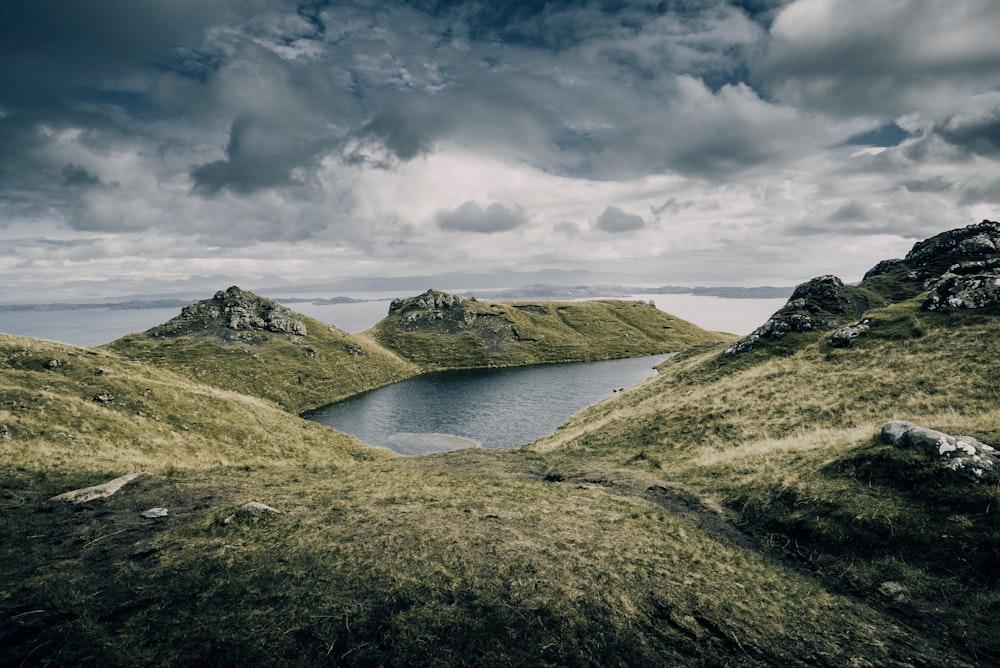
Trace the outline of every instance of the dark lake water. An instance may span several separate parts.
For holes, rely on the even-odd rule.
[[[388,448],[407,456],[468,447],[499,448],[518,448],[552,432],[575,413],[655,374],[654,366],[671,356],[670,355],[581,363],[542,365],[504,369],[457,371],[426,374],[374,390],[307,413],[304,417],[357,437],[369,444]]]

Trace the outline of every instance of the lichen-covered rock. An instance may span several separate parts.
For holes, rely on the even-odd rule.
[[[840,348],[849,347],[852,341],[871,329],[871,321],[868,319],[863,319],[838,330],[833,334],[829,342],[829,346]]]
[[[975,481],[992,484],[1000,481],[1000,459],[995,448],[969,436],[954,436],[938,431],[921,427],[908,421],[891,421],[884,424],[881,429],[882,441],[899,447],[916,450],[940,460],[945,467]]]
[[[951,309],[977,309],[1000,304],[1000,257],[988,260],[967,262],[954,265],[931,287],[923,304],[924,309],[932,311]]]
[[[803,332],[833,328],[843,323],[847,317],[854,318],[866,307],[861,296],[850,294],[839,277],[827,275],[815,278],[796,287],[786,304],[761,326],[752,333],[727,348],[724,354],[739,354],[755,349],[765,340],[780,338],[790,332]]]
[[[469,299],[461,296],[431,289],[416,297],[395,299],[390,303],[389,314],[397,312],[405,312],[416,309],[433,310],[442,310],[462,307]]]
[[[964,262],[987,259],[1000,253],[1000,223],[985,220],[980,223],[942,233],[916,244],[906,256],[903,261],[912,268],[932,272],[935,276],[942,274],[949,266]]]
[[[163,338],[190,335],[220,335],[227,330],[229,339],[254,341],[262,334],[289,334],[297,336],[307,336],[307,329],[302,317],[293,311],[273,301],[233,286],[224,291],[217,292],[212,299],[199,301],[182,309],[179,316],[149,331],[150,335]]]

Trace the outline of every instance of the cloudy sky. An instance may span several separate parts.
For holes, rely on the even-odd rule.
[[[754,0],[332,2],[281,0],[7,0],[0,4],[0,257],[0,278],[8,297],[55,296],[65,281],[179,281],[193,276],[224,275],[253,283],[267,277],[313,282],[326,278],[554,268],[641,273],[653,284],[792,285],[827,272],[854,281],[879,260],[903,255],[917,239],[1000,215],[1000,14],[996,0]]]

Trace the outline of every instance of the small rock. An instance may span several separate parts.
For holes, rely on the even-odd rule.
[[[139,513],[141,517],[149,519],[154,519],[166,517],[168,514],[168,509],[161,507],[154,507],[147,510],[143,511]]]
[[[897,582],[889,581],[881,583],[878,590],[880,594],[886,597],[898,600],[904,598],[905,594],[908,590],[905,586]]]
[[[46,368],[53,369],[58,367],[63,363],[57,359],[49,359],[45,364]]]
[[[109,393],[105,392],[101,392],[96,394],[92,398],[92,400],[99,403],[108,404],[114,402],[114,396]]]

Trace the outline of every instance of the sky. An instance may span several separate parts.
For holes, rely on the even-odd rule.
[[[653,285],[793,285],[826,273],[854,282],[881,259],[903,256],[917,240],[1000,215],[1000,13],[996,0],[881,0],[443,1],[335,2],[279,0],[6,0],[0,4],[0,209],[0,300],[55,298],[83,285],[98,294],[106,286],[172,285],[218,275],[244,282],[314,283],[336,278],[554,269],[628,273]]]

